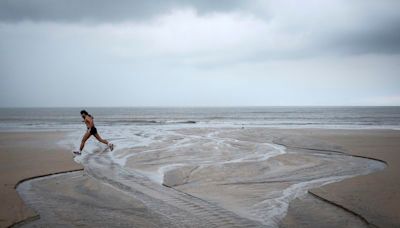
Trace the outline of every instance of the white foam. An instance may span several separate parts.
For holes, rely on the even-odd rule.
[[[118,126],[120,127],[106,126],[98,127],[99,132],[102,137],[114,143],[116,146],[113,152],[108,153],[113,162],[123,167],[126,165],[127,160],[144,153],[151,153],[158,149],[151,148],[151,144],[160,142],[168,137],[174,136],[179,139],[173,143],[169,143],[163,150],[170,151],[175,151],[186,147],[188,148],[197,146],[190,141],[196,141],[200,139],[207,140],[211,143],[215,143],[216,151],[219,146],[229,146],[228,139],[215,137],[220,131],[212,131],[204,136],[192,135],[183,135],[175,132],[174,130],[183,128],[180,126],[148,126]],[[135,167],[128,167],[132,168],[158,183],[162,183],[165,172],[178,167],[186,165],[193,165],[194,162],[197,165],[222,165],[228,163],[237,163],[247,161],[262,161],[278,155],[285,153],[285,148],[281,146],[267,143],[262,143],[257,150],[249,154],[239,154],[229,159],[213,156],[205,158],[200,157],[191,162],[190,161],[161,165],[154,171],[135,169]],[[78,129],[68,134],[67,138],[58,143],[66,147],[71,151],[79,147],[80,141],[86,130]],[[80,163],[84,160],[85,155],[102,151],[106,146],[100,143],[92,136],[86,143],[82,156],[75,156],[75,160]],[[148,148],[136,153],[128,152],[131,150],[139,147]],[[236,139],[230,139],[232,142]],[[184,127],[189,128],[186,124]]]

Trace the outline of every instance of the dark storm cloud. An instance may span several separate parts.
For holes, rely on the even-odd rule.
[[[166,13],[173,9],[185,7],[193,7],[200,13],[224,11],[228,11],[240,6],[242,1],[236,0],[220,0],[216,1],[210,0],[194,0],[190,1],[176,0],[122,0],[118,1],[100,0],[37,0],[33,1],[27,0],[6,0],[0,2],[0,21],[15,22],[24,20],[41,21],[50,21],[73,22],[84,20],[88,20],[96,22],[112,22],[128,20],[138,20],[147,19],[162,13]]]
[[[114,1],[102,0],[0,0],[0,22],[7,23],[14,23],[23,21],[73,23],[89,22],[94,23],[116,23],[126,21],[144,21],[179,9],[192,8],[199,14],[240,11],[262,20],[267,24],[272,23],[280,27],[274,31],[297,35],[302,32],[309,42],[302,47],[291,50],[264,50],[262,42],[259,49],[249,57],[243,55],[242,58],[250,58],[250,61],[263,61],[267,59],[301,58],[324,54],[346,54],[385,53],[391,54],[400,53],[400,15],[397,11],[400,7],[400,1],[394,0],[377,1],[373,0],[335,1],[328,1],[329,4],[304,1],[299,2],[291,1],[275,1],[215,0],[127,0]],[[266,38],[272,34],[265,34]],[[283,41],[277,40],[278,43]]]
[[[369,53],[384,54],[382,53],[391,54],[395,54],[400,53],[400,20],[383,23],[382,22],[381,26],[373,27],[367,27],[362,30],[357,30],[340,33],[334,36],[330,37],[328,41],[319,48],[323,50],[324,49],[324,45],[337,53],[348,54],[365,54]]]

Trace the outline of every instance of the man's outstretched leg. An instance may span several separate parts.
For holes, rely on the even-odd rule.
[[[101,137],[97,132],[94,136],[96,137],[96,139],[104,144],[108,145],[111,151],[112,151],[114,146],[111,142],[110,144],[107,140],[101,138]]]
[[[74,151],[74,154],[79,155],[81,155],[83,149],[87,140],[89,139],[91,135],[90,132],[86,132],[83,137],[81,142],[79,151]]]

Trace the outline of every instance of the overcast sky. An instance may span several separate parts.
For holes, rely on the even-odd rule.
[[[251,1],[245,0],[194,0],[190,1],[168,0],[149,1],[63,0],[0,0],[0,107],[21,106],[244,106],[271,105],[400,105],[400,0],[334,0],[330,1],[308,0]]]

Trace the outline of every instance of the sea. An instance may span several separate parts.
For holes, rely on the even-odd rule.
[[[206,126],[244,127],[302,128],[352,129],[400,129],[400,107],[396,106],[388,107],[115,107],[109,108],[99,107],[86,109],[95,119],[96,126],[126,126],[163,125],[189,125],[197,127]],[[83,125],[80,115],[81,108],[0,108],[0,131],[70,130],[81,129]]]

